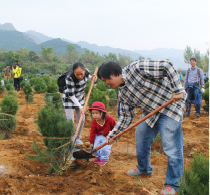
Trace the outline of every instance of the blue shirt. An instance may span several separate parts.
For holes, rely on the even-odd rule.
[[[189,72],[189,74],[187,69],[186,74],[183,86],[184,86],[184,89],[187,83],[189,84],[193,84],[197,82],[202,82],[201,83],[203,89],[204,87],[204,83],[203,72],[201,68],[200,71],[200,81],[199,81],[198,70],[197,72],[198,67],[196,65],[196,67],[192,69],[191,67]]]

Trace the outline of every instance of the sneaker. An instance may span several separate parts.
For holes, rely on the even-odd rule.
[[[98,164],[103,166],[104,165],[108,162],[104,160],[100,160],[100,162],[98,162]]]
[[[143,174],[142,175],[138,169],[133,169],[135,170],[131,170],[127,172],[127,175],[131,177],[137,176],[146,177],[152,176],[152,174],[148,175]]]
[[[76,139],[76,140],[75,144],[78,145],[82,145],[83,143],[80,139]]]
[[[175,192],[177,191],[173,188],[169,186],[167,186],[162,192],[161,190],[161,195],[177,195],[179,194]]]
[[[96,158],[92,161],[96,163],[100,162],[100,159],[99,158]]]
[[[196,117],[200,117],[200,114],[198,113],[196,113]]]

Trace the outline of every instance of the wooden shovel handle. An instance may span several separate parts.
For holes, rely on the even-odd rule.
[[[94,74],[95,76],[92,76],[90,87],[88,93],[86,97],[85,103],[83,108],[86,110],[86,109],[90,95],[94,82],[94,81],[98,71],[98,67],[97,66],[94,72]],[[75,139],[77,136],[79,131],[82,121],[84,115],[83,113],[80,117],[77,127],[75,134]]]
[[[166,102],[166,103],[161,106],[160,106],[155,110],[144,117],[132,125],[130,126],[126,129],[122,131],[118,134],[116,135],[112,138],[110,138],[114,140],[119,137],[123,134],[139,124],[144,121],[148,118],[152,116],[153,115],[158,112],[166,106],[172,103],[173,101],[173,99],[170,100]],[[105,146],[106,145],[108,144],[106,142],[102,144],[93,150],[91,153],[93,153],[98,150]]]

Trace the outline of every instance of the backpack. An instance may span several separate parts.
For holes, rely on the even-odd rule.
[[[200,68],[197,68],[198,79],[197,84],[199,87],[201,82],[200,79]],[[187,72],[187,77],[188,77],[190,71],[190,67]],[[188,79],[189,78],[187,78],[187,79]],[[187,83],[187,85],[188,85],[188,84]],[[186,85],[186,87],[187,87],[187,86]]]
[[[63,93],[64,90],[67,89],[66,83],[65,78],[66,80],[66,76],[70,74],[70,71],[69,71],[67,72],[66,72],[59,76],[57,83],[57,84],[59,88],[59,92],[62,93]]]

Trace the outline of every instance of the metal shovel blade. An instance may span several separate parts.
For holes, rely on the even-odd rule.
[[[80,150],[73,153],[73,157],[77,159],[82,159],[95,158],[95,156],[94,156],[90,153],[83,149]]]

